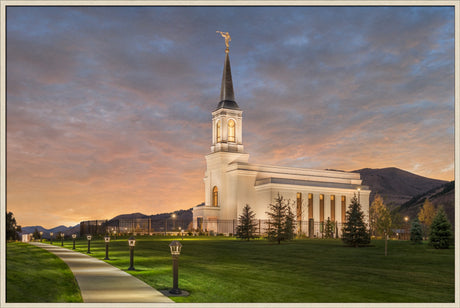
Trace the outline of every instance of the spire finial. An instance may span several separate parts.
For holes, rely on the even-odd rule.
[[[225,40],[226,48],[225,52],[228,53],[229,51],[229,43],[231,40],[231,38],[228,32],[216,31],[216,33],[220,33],[223,38],[224,36]]]

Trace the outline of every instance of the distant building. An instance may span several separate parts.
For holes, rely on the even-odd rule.
[[[294,202],[293,212],[297,215],[298,231],[311,236],[320,236],[324,223],[328,218],[339,226],[345,221],[345,212],[353,195],[358,196],[364,213],[368,216],[370,189],[366,186],[362,186],[362,181],[358,173],[261,165],[249,163],[249,154],[244,151],[242,136],[243,124],[242,111],[235,100],[233,88],[228,48],[227,47],[223,72],[220,100],[212,114],[212,139],[211,152],[205,156],[207,168],[204,176],[205,190],[205,205],[193,207],[193,222],[194,228],[219,233],[234,233],[235,222],[241,214],[244,206],[248,203],[256,215],[256,219],[268,220],[266,213],[269,204],[273,203],[278,194]],[[339,227],[336,234],[341,233]]]

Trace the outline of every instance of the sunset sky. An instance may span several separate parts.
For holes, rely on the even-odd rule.
[[[211,112],[217,107],[225,54],[224,40],[215,30],[227,31],[231,34],[230,57],[236,100],[243,112],[243,142],[251,163],[349,171],[364,168],[397,167],[422,176],[445,180],[454,180],[454,7],[6,7],[6,96],[7,210],[12,211],[21,226],[41,225],[48,228],[63,224],[69,226],[88,219],[109,219],[119,214],[140,212],[148,215],[190,208],[204,201],[205,155],[209,153],[211,144]]]

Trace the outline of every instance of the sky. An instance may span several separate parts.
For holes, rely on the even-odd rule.
[[[450,181],[454,179],[454,7],[129,7],[24,7],[6,7],[6,206],[21,226],[41,225],[47,229],[60,225],[70,226],[89,219],[109,219],[119,214],[139,212],[149,215],[190,208],[204,201],[205,155],[211,151],[211,113],[218,104],[226,44],[217,30],[231,33],[230,57],[236,101],[243,111],[243,143],[250,156],[249,163],[319,169],[355,170],[363,168],[397,167],[422,176]]]

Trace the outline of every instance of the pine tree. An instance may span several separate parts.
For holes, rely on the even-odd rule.
[[[253,212],[248,204],[246,204],[246,205],[243,209],[242,215],[240,215],[239,220],[238,218],[239,223],[236,230],[236,235],[238,238],[245,239],[249,242],[250,239],[256,237],[254,235],[256,231],[257,223],[255,220],[255,213]]]
[[[36,239],[41,239],[40,233],[36,227],[33,234],[33,238]]]
[[[450,224],[444,211],[443,207],[439,207],[435,217],[434,218],[430,228],[429,241],[430,245],[437,249],[445,249],[449,248],[450,243],[452,236],[452,228]]]
[[[335,225],[333,221],[332,222],[328,216],[325,227],[325,238],[331,238],[335,237],[333,236],[335,228]]]
[[[291,240],[294,238],[295,220],[295,216],[288,203],[287,207],[287,211],[285,217],[284,232],[286,240]]]
[[[365,224],[364,219],[364,214],[361,209],[361,206],[358,202],[356,195],[352,199],[349,207],[346,213],[346,221],[343,228],[342,233],[342,240],[346,245],[355,247],[368,245],[370,242],[370,235]]]
[[[277,241],[279,245],[283,241],[292,239],[294,234],[295,221],[295,217],[293,213],[290,208],[290,200],[285,200],[279,193],[277,198],[275,198],[275,203],[269,205],[269,212],[266,212],[269,218],[268,225],[268,232],[267,236],[270,241]]]
[[[410,236],[410,240],[415,244],[421,244],[423,239],[423,236],[422,227],[417,217],[416,217],[412,223],[411,225]]]
[[[6,240],[18,240],[19,236],[18,232],[21,232],[21,226],[17,225],[16,220],[13,213],[12,212],[8,212],[7,214],[6,212],[6,230],[5,234],[6,236]]]

